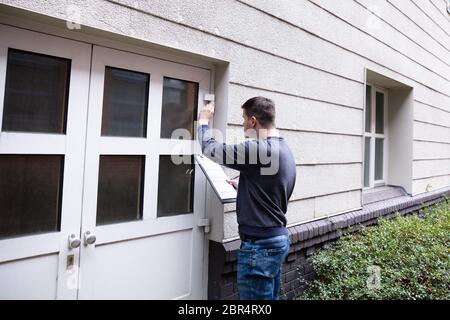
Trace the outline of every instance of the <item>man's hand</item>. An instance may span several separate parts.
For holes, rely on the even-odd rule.
[[[233,186],[237,191],[238,188],[239,178],[235,178],[237,179],[231,179],[233,180],[227,179],[226,178],[226,182]]]
[[[209,121],[213,116],[214,112],[214,102],[210,102],[206,104],[200,112],[198,122],[199,125],[208,125]]]

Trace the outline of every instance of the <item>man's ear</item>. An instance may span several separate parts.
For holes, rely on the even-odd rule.
[[[252,116],[251,119],[252,127],[254,127],[255,128],[257,124],[257,120],[255,116]]]

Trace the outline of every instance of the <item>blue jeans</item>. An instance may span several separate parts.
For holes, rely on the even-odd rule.
[[[289,251],[290,241],[288,235],[282,235],[273,237],[255,240],[243,240],[238,255],[237,278],[237,282],[239,294],[241,300],[279,300],[279,294],[281,283],[281,267]]]

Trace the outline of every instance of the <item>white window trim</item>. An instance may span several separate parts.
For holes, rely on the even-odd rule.
[[[362,145],[363,151],[362,182],[362,189],[365,190],[372,189],[375,187],[383,186],[388,184],[388,161],[389,157],[388,152],[389,135],[388,120],[388,89],[376,85],[368,82],[365,84],[371,87],[371,95],[370,99],[371,103],[371,133],[365,131],[365,121],[366,105],[364,105],[363,120],[363,134]],[[383,179],[375,180],[375,138],[384,138],[383,147]],[[376,127],[376,92],[384,93],[384,100],[383,109],[384,132],[383,134],[375,133]],[[370,136],[370,159],[369,185],[368,187],[364,186],[364,172],[365,138]],[[366,94],[366,86],[364,88],[364,98]]]

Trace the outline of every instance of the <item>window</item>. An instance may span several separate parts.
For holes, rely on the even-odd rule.
[[[137,220],[142,219],[143,190],[144,172],[144,156],[100,155],[98,191],[97,212],[97,225]]]
[[[2,127],[2,131],[30,132],[39,133],[54,133],[65,134],[69,88],[70,71],[71,61],[67,59],[13,49],[9,48],[8,54],[4,105]]]
[[[60,231],[61,200],[62,194],[62,181],[64,161],[64,157],[60,155],[0,155],[0,238],[3,238],[56,231]]]
[[[191,213],[193,212],[194,178],[195,174],[193,162],[193,156],[190,156],[190,163],[173,163],[171,155],[160,155],[159,160],[158,198],[158,217],[161,217],[174,215]]]
[[[161,125],[161,138],[171,138],[173,131],[177,129],[184,129],[188,131],[191,137],[194,137],[194,121],[196,121],[198,100],[198,83],[187,81],[164,77],[163,86],[162,108]]]
[[[384,89],[368,84],[366,87],[366,100],[364,120],[364,171],[363,176],[364,181],[363,185],[367,188],[386,184],[386,160],[387,142],[386,111],[387,93]]]
[[[105,70],[104,93],[102,119],[102,127],[101,132],[102,136],[144,137],[146,137],[146,129],[150,75],[145,73],[136,72],[107,66]]]

